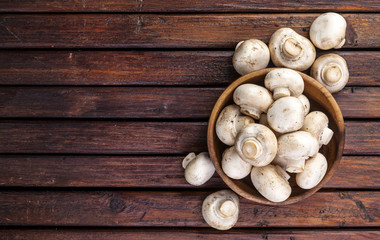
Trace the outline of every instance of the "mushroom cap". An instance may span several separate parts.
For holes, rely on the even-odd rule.
[[[225,144],[231,146],[235,143],[235,138],[237,134],[241,129],[244,126],[250,123],[254,123],[254,121],[251,117],[245,116],[240,113],[240,107],[234,104],[229,105],[222,110],[218,117],[215,128],[216,129],[216,133],[219,139]]]
[[[251,179],[253,184],[260,194],[264,196],[267,199],[273,202],[282,202],[286,200],[290,195],[292,190],[288,182],[282,175],[274,165],[270,164],[263,167],[253,167],[251,173]]]
[[[319,149],[319,145],[317,139],[308,132],[304,131],[295,131],[297,132],[288,133],[283,135],[278,138],[278,150],[277,154],[279,158],[283,158],[287,160],[295,160],[300,159],[304,160],[317,154]]]
[[[245,126],[240,132],[237,136],[235,144],[236,150],[239,155],[243,160],[252,165],[258,167],[267,165],[273,160],[276,155],[277,149],[277,140],[275,134],[267,127],[260,124],[252,123]]]
[[[277,132],[282,133],[292,132],[299,130],[303,126],[304,118],[304,106],[298,98],[294,97],[282,97],[274,102],[269,108],[267,114],[268,122],[271,128]]]
[[[310,70],[310,75],[324,86],[332,93],[337,92],[344,88],[348,81],[349,77],[349,73],[346,61],[340,56],[336,54],[331,53],[327,54],[321,56],[317,58]]]
[[[224,172],[227,176],[233,179],[242,179],[249,175],[251,171],[252,165],[241,159],[234,146],[232,146],[224,151],[222,158],[221,165]]]
[[[302,94],[301,95],[297,97],[300,100],[304,107],[304,114],[305,116],[309,113],[310,109],[310,102],[306,96]]]
[[[328,143],[331,139],[333,135],[333,131],[327,127],[329,122],[327,115],[320,111],[314,111],[312,112],[311,112],[305,117],[304,124],[301,129],[301,130],[306,131],[310,133],[318,140],[319,146],[323,145],[327,145]]]
[[[316,57],[316,53],[314,45],[306,38],[302,36],[297,33],[292,29],[288,28],[279,28],[271,37],[269,43],[269,48],[273,64],[278,67],[285,67],[301,71],[308,69],[313,63]]]
[[[297,173],[296,178],[296,182],[298,186],[304,189],[310,189],[318,185],[318,183],[322,180],[326,173],[328,164],[326,158],[321,153],[317,153],[317,155],[306,160],[305,164],[304,171],[300,173]]]
[[[207,182],[213,175],[215,171],[215,168],[213,164],[210,159],[209,154],[206,152],[202,152],[195,157],[195,159],[191,160],[187,165],[185,169],[185,178],[188,183],[197,186],[199,186]]]
[[[241,107],[240,111],[244,114],[248,115],[257,120],[259,119],[262,112],[267,112],[269,106],[273,103],[272,94],[265,88],[261,86],[255,84],[251,84],[243,84],[237,87],[234,92],[233,97],[234,102]]]
[[[239,198],[235,193],[230,190],[222,190],[217,192],[213,193],[206,197],[207,198],[203,201],[202,208],[202,213],[203,217],[207,224],[216,229],[221,230],[227,230],[233,227],[236,223],[238,219],[239,209]]]
[[[342,47],[344,45],[345,41],[346,26],[347,26],[345,19],[340,15],[332,12],[328,12],[320,15],[315,19],[311,25],[309,34],[311,40],[315,46],[323,50],[328,50],[333,48],[337,49]]]
[[[244,41],[237,44],[233,58],[233,65],[235,69],[240,75],[244,75],[257,70],[261,69],[266,68],[269,63],[270,57],[270,53],[267,45],[263,42],[257,39],[250,39],[245,41]]]
[[[298,97],[303,93],[304,87],[304,82],[302,77],[300,74],[293,70],[285,68],[281,68],[279,69],[275,69],[269,72],[266,76],[264,82],[266,88],[273,92],[273,99],[276,100],[281,97],[292,96]]]

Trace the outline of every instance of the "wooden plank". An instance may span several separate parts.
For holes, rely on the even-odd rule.
[[[212,229],[188,229],[184,228],[180,229],[176,228],[164,229],[142,229],[138,228],[116,229],[101,229],[97,228],[73,229],[62,228],[52,229],[32,229],[18,228],[16,229],[0,229],[0,240],[6,240],[11,239],[18,240],[22,239],[37,240],[43,239],[46,240],[67,239],[78,240],[91,240],[95,239],[112,240],[120,240],[139,239],[154,240],[159,239],[166,240],[170,239],[187,240],[199,239],[212,240],[223,237],[223,239],[230,240],[240,239],[241,240],[264,239],[278,240],[289,239],[315,240],[313,239],[345,240],[380,239],[380,232],[375,230],[361,229],[353,229],[332,230],[328,229],[318,230],[300,230],[296,229],[284,230],[276,230],[264,229],[260,230],[254,229],[238,229],[234,228],[231,230],[222,232]]]
[[[117,187],[140,188],[161,188],[165,187],[176,188],[194,188],[194,186],[188,184],[184,178],[184,171],[181,164],[184,156],[162,156],[158,157],[146,156],[56,156],[46,156],[4,155],[0,157],[0,186],[7,187]],[[344,156],[341,161],[338,170],[334,173],[333,177],[324,188],[371,189],[380,189],[380,180],[378,177],[380,174],[380,156]],[[226,186],[218,175],[219,174],[215,174],[206,184],[201,186],[202,189],[209,188],[225,188]]]
[[[214,48],[233,48],[239,41],[250,38],[257,38],[267,42],[274,31],[281,27],[290,27],[304,36],[308,36],[308,30],[313,20],[320,14],[238,14],[224,15],[218,14],[212,15],[192,14],[188,15],[126,14],[114,14],[110,15],[102,14],[46,14],[42,15],[28,14],[19,14],[15,15],[3,14],[0,17],[0,47],[5,48],[142,48],[158,48],[162,47],[177,48],[201,47]],[[380,14],[343,14],[348,23],[345,48],[380,48]]]
[[[22,1],[3,0],[0,4],[0,12],[253,12],[274,11],[278,12],[283,11],[299,12],[320,11],[349,12],[375,12],[380,10],[380,4],[375,0],[364,0],[359,2],[352,0],[348,0],[337,4],[334,2],[325,0],[313,1],[302,0],[296,1],[283,1],[279,2],[274,0],[260,1],[254,1],[236,0],[232,1],[222,0],[207,1],[195,0],[191,1],[181,0],[176,1],[172,0],[161,1],[157,0],[133,1],[118,0],[104,1],[90,0],[82,1],[72,0],[60,1],[56,0],[50,1],[46,0]]]
[[[222,88],[105,88],[56,87],[55,87],[3,87],[0,91],[0,117],[55,117],[107,118],[207,118],[215,102],[223,90]],[[380,105],[380,88],[346,88],[335,96],[342,110],[345,117],[368,118],[375,117],[380,117],[380,112],[373,109]]]
[[[224,88],[162,88],[132,87],[128,88],[112,87],[1,87],[0,92],[0,118],[18,118],[22,117],[53,118],[142,118],[146,119],[153,118],[191,119],[208,118],[214,105]],[[367,87],[347,87],[335,96],[345,118],[380,118],[380,87]]]
[[[82,191],[78,192],[68,191],[1,191],[0,196],[0,225],[7,226],[25,226],[29,225],[38,226],[122,226],[193,227],[207,227],[202,217],[201,208],[203,200],[210,192],[192,192],[180,191],[176,192],[124,191]],[[240,201],[239,220],[235,227],[358,227],[380,226],[380,192],[319,192],[299,203],[280,207],[260,205],[244,199]]]
[[[138,87],[56,87],[4,87],[0,89],[0,117],[35,117],[70,118],[74,117],[87,118],[189,118],[195,119],[198,118],[208,118],[216,101],[223,90],[222,88],[168,88]]]
[[[233,70],[232,61],[233,51],[37,51],[27,51],[13,50],[11,51],[0,51],[0,84],[15,85],[135,85],[169,85],[173,86],[184,85],[227,85],[240,76]],[[380,76],[374,67],[380,65],[380,51],[324,51],[323,54],[333,52],[339,54],[347,60],[350,73],[349,86],[380,86]]]
[[[191,151],[198,152],[207,151],[206,136],[207,122],[136,122],[114,121],[44,121],[1,120],[0,123],[0,153],[45,153],[122,154],[186,154]],[[346,140],[344,154],[379,155],[380,143],[380,122],[357,122],[349,121],[345,123],[346,125]]]

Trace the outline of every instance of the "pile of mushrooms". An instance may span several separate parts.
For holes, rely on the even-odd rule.
[[[322,111],[315,111],[309,112],[312,107],[307,97],[303,95],[304,83],[302,76],[294,70],[303,71],[310,68],[310,75],[322,84],[332,93],[340,91],[348,82],[349,74],[346,61],[340,56],[336,54],[325,54],[316,59],[316,47],[322,50],[335,49],[341,48],[345,44],[346,21],[341,15],[334,13],[325,13],[316,18],[310,28],[310,40],[300,35],[290,28],[280,28],[271,36],[268,46],[257,38],[239,42],[236,47],[232,62],[235,69],[239,74],[244,75],[257,70],[266,68],[271,60],[274,65],[279,68],[269,72],[265,77],[263,86],[248,83],[238,86],[233,93],[233,103],[225,107],[218,116],[215,129],[219,140],[227,146],[222,155],[221,167],[224,173],[232,179],[243,179],[249,176],[252,184],[263,197],[273,202],[282,202],[289,198],[292,192],[292,188],[289,183],[289,179],[293,176],[298,187],[304,189],[311,189],[317,186],[325,176],[328,166],[326,158],[319,152],[322,146],[329,143],[334,133],[328,126],[329,122],[328,117]],[[202,207],[203,218],[211,227],[221,230],[226,230],[232,228],[238,220],[239,206],[239,197],[230,190],[222,190],[208,196],[204,201]],[[197,186],[204,184],[213,176],[215,169],[207,153],[191,153],[184,158],[182,165],[185,170],[185,179],[191,184]]]

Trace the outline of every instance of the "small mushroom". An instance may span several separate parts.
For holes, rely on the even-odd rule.
[[[182,166],[184,167],[185,171],[185,178],[188,183],[197,186],[199,186],[207,182],[213,175],[215,171],[215,168],[213,164],[210,159],[209,155],[207,152],[203,152],[195,156],[195,153],[190,153],[183,159]]]
[[[310,133],[318,140],[319,146],[326,145],[328,144],[331,139],[333,135],[333,132],[328,126],[329,121],[327,115],[320,111],[313,111],[308,114],[305,118],[303,128],[302,126],[301,130],[306,131]]]
[[[297,97],[301,102],[304,107],[304,114],[305,116],[309,113],[310,109],[310,102],[306,96],[302,94],[301,95]]]
[[[269,72],[266,76],[264,82],[266,88],[273,92],[273,99],[276,100],[282,97],[292,96],[296,97],[300,96],[303,92],[304,88],[304,82],[302,76],[295,71],[290,69],[284,68],[279,68],[281,69],[276,69]]]
[[[267,45],[263,42],[257,39],[250,39],[245,41],[239,42],[236,47],[235,52],[233,56],[233,65],[235,69],[240,75],[244,75],[257,70],[261,69],[266,68],[269,62],[270,58],[270,53]]]
[[[273,202],[282,202],[289,198],[292,190],[287,180],[289,176],[286,172],[281,169],[281,167],[276,167],[270,163],[269,165],[261,167],[253,167],[251,173],[251,179],[253,184],[260,194],[264,196],[267,199]]]
[[[283,135],[278,138],[278,150],[277,154],[280,159],[284,159],[287,163],[286,170],[291,173],[295,173],[302,172],[304,169],[305,160],[310,157],[314,156],[318,153],[319,147],[318,142],[315,137],[312,136],[309,132],[303,131],[295,131],[297,132],[288,133]]]
[[[217,192],[216,192],[207,196],[202,205],[202,213],[203,217],[207,224],[216,229],[221,230],[227,230],[233,227],[236,223],[238,219],[239,209],[239,198],[235,193],[230,190],[222,190]]]
[[[321,153],[317,153],[317,155],[308,159],[305,164],[304,171],[296,174],[296,182],[298,186],[304,189],[310,189],[318,185],[318,183],[322,180],[326,173],[328,164],[326,159]]]
[[[267,114],[267,119],[269,124],[271,128],[277,132],[282,133],[292,132],[299,130],[303,126],[304,118],[304,106],[298,98],[294,97],[282,97],[274,102],[269,108]]]
[[[216,133],[219,139],[225,144],[231,146],[235,144],[235,138],[237,134],[241,129],[241,128],[250,123],[254,123],[254,121],[251,117],[245,116],[240,113],[240,107],[234,104],[229,105],[222,110],[217,120],[215,130],[216,128]]]
[[[232,146],[224,151],[221,162],[222,168],[225,174],[229,177],[233,179],[242,179],[249,175],[251,171],[252,165],[241,159],[234,146]]]
[[[345,41],[346,26],[347,26],[345,19],[340,15],[336,13],[330,12],[329,13],[325,13],[316,18],[313,22],[310,28],[310,33],[309,31],[311,41],[313,42],[315,46],[323,50],[328,50],[333,48],[338,49],[344,45]]]
[[[318,81],[328,89],[331,93],[335,93],[339,91],[344,88],[348,81],[349,77],[349,73],[346,61],[340,56],[336,54],[330,53],[332,54],[327,54],[323,55],[316,59],[310,71],[310,75]]]
[[[307,69],[312,65],[314,61],[316,56],[316,52],[314,47],[312,43],[306,38],[300,35],[290,28],[279,28],[271,37],[269,43],[269,48],[273,64],[278,67],[285,67],[300,71],[303,71]]]
[[[239,155],[243,160],[252,165],[258,167],[268,165],[274,158],[276,154],[277,150],[277,141],[276,137],[272,131],[267,127],[260,124],[252,123],[245,126],[236,137],[236,142],[235,144],[236,150]]]
[[[236,88],[233,95],[233,99],[236,104],[240,106],[240,111],[244,114],[248,115],[257,120],[259,119],[262,112],[267,112],[269,106],[273,103],[272,94],[265,88],[261,86],[255,84],[251,84],[243,84]]]

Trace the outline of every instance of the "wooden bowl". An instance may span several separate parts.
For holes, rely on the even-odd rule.
[[[283,202],[277,203],[272,202],[263,197],[254,187],[250,179],[250,175],[241,180],[235,180],[228,177],[222,170],[221,165],[222,153],[229,147],[221,142],[216,135],[215,126],[218,116],[222,109],[228,105],[233,103],[233,95],[234,91],[239,85],[247,83],[252,83],[264,86],[263,81],[267,73],[276,68],[267,68],[250,73],[241,77],[228,86],[218,99],[212,111],[208,124],[207,141],[209,153],[217,172],[225,183],[236,193],[245,198],[258,203],[270,205],[285,205],[295,203],[304,199],[312,195],[327,183],[337,168],[342,155],[344,144],[345,133],[343,117],[339,107],[334,98],[329,91],[313,78],[303,73],[299,72],[303,78],[305,84],[304,95],[307,96],[311,104],[311,111],[319,110],[325,113],[329,119],[329,127],[334,131],[334,135],[328,145],[322,147],[320,151],[326,158],[328,162],[328,167],[326,175],[320,183],[314,188],[307,190],[302,189],[295,184],[295,174],[290,174],[291,178],[289,182],[292,188],[292,193],[290,197]]]

